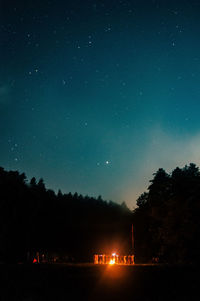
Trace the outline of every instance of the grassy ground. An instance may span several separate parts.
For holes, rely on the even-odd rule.
[[[199,278],[199,271],[196,267],[139,265],[131,266],[105,266],[83,265],[70,265],[60,264],[44,265],[0,265],[1,287],[0,296],[0,300],[24,300],[28,301],[45,300],[103,300],[134,300],[148,301],[155,300],[200,300],[199,287],[200,283]]]

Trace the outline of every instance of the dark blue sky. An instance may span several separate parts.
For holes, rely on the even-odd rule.
[[[2,0],[0,6],[0,165],[7,169],[24,171],[28,177],[43,177],[48,188],[60,189],[64,192],[76,192],[93,196],[101,195],[105,199],[121,202],[125,200],[132,209],[135,205],[135,200],[146,188],[153,172],[162,167],[169,171],[178,165],[182,167],[191,162],[200,164],[200,1],[137,0],[133,1],[122,0],[108,1],[61,1],[57,0],[31,1],[16,1]]]

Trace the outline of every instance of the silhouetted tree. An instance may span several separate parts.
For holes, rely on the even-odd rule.
[[[33,188],[34,187],[37,185],[36,180],[36,178],[34,176],[32,179],[31,177],[30,184]]]
[[[177,167],[172,171],[171,175],[167,174],[163,169],[159,169],[155,174],[147,193],[142,194],[137,201],[138,208],[134,212],[133,216],[136,227],[136,236],[138,240],[138,246],[135,252],[142,252],[140,248],[144,241],[147,246],[151,251],[143,257],[148,261],[152,257],[159,257],[161,261],[170,262],[195,262],[199,261],[200,241],[199,237],[200,231],[200,223],[198,217],[200,213],[200,174],[199,169],[195,164],[191,164],[181,169]]]

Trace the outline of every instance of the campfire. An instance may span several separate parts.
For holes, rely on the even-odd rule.
[[[101,255],[95,254],[94,257],[94,264],[103,264],[116,265],[114,264],[121,265],[134,265],[134,255],[120,255],[116,253],[112,253],[111,255],[103,254],[99,254]]]

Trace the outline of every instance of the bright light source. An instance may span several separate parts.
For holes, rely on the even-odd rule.
[[[112,256],[115,256],[116,254],[117,253],[112,253]]]
[[[115,264],[115,260],[113,259],[111,259],[109,263],[111,265]]]

